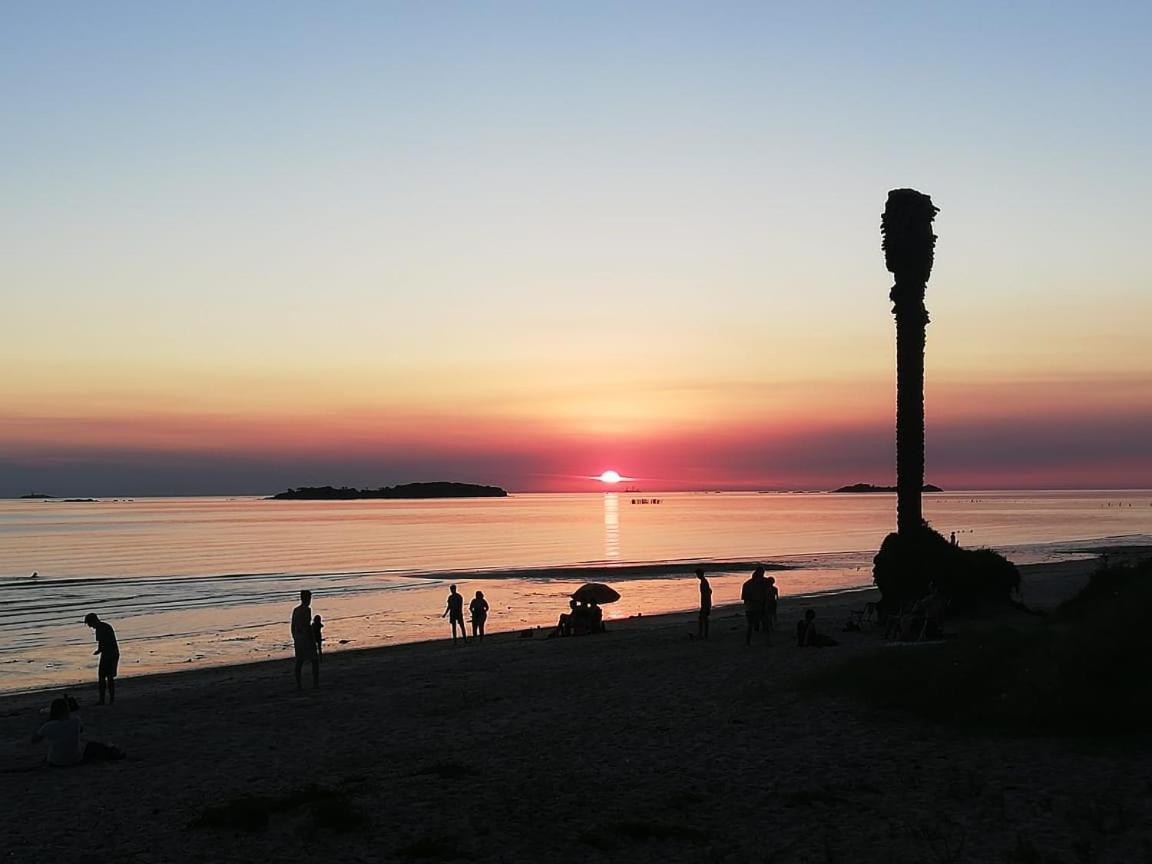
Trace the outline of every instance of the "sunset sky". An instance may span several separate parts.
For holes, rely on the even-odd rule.
[[[0,14],[0,495],[238,494],[325,483],[371,486],[437,478],[499,484],[514,490],[591,490],[591,476],[613,467],[646,489],[823,488],[856,481],[893,482],[894,334],[878,225],[888,189],[908,185],[930,194],[939,207],[937,265],[928,289],[927,479],[949,488],[1152,487],[1152,263],[1148,238],[1152,197],[1152,3],[775,3],[372,2],[8,3]]]

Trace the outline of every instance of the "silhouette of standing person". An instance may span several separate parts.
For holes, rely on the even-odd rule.
[[[765,611],[765,624],[770,642],[772,632],[776,629],[777,618],[779,595],[779,591],[775,583],[775,577],[769,577],[766,579],[767,585],[767,593]]]
[[[114,630],[107,622],[101,621],[95,613],[88,613],[84,620],[86,625],[93,628],[98,648],[93,652],[93,656],[99,655],[98,674],[99,700],[97,704],[104,705],[106,689],[108,694],[108,703],[113,705],[115,697],[115,679],[118,673],[118,665],[120,654]]]
[[[291,619],[291,632],[293,640],[295,661],[294,673],[297,690],[302,690],[301,674],[305,660],[311,663],[314,688],[319,686],[319,659],[316,642],[312,628],[312,617],[310,605],[312,595],[309,590],[301,590],[300,595],[300,604],[293,611]]]
[[[712,589],[702,568],[697,568],[695,573],[699,581],[700,603],[698,621],[698,636],[702,639],[707,639],[709,635],[709,628],[712,599]]]
[[[451,584],[445,610],[441,617],[448,617],[451,625],[453,643],[455,644],[457,637],[456,631],[458,624],[462,641],[467,642],[467,637],[463,613],[463,597],[457,591],[457,585]]]
[[[758,632],[762,629],[766,629],[766,616],[769,586],[764,577],[765,570],[761,567],[757,567],[750,578],[742,586],[741,596],[744,606],[747,626],[746,633],[746,646],[750,646],[753,631]]]
[[[470,602],[469,607],[471,615],[472,629],[472,636],[481,641],[483,640],[486,619],[489,609],[489,604],[485,599],[482,591],[477,591],[474,599]]]
[[[324,625],[320,615],[316,615],[313,619],[311,625],[312,634],[315,645],[318,658],[322,658],[323,648],[323,631]]]

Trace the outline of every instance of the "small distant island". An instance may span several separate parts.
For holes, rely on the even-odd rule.
[[[34,492],[20,496],[20,499],[56,499],[58,496]]]
[[[897,491],[897,486],[881,486],[865,483],[858,483],[838,488],[832,491],[839,493],[893,493]],[[943,488],[930,484],[924,484],[922,488],[922,492],[943,492]]]
[[[368,499],[413,499],[505,497],[509,494],[501,487],[455,482],[421,482],[363,490],[350,487],[334,487],[330,486],[293,488],[269,497],[264,500],[345,500]]]

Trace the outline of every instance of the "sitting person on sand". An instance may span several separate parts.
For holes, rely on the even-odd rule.
[[[588,619],[589,631],[592,633],[598,633],[606,631],[603,621],[603,609],[594,601],[590,601],[588,608]]]
[[[557,627],[557,632],[562,636],[569,636],[573,635],[573,628],[577,610],[578,604],[574,598],[569,601],[570,609],[568,613],[562,613],[559,617]]]
[[[576,636],[587,635],[591,632],[592,616],[591,610],[587,601],[578,601],[572,613],[572,627],[571,634]]]
[[[804,618],[797,622],[797,639],[799,647],[824,647],[835,646],[839,644],[836,640],[818,631],[815,621],[815,612],[812,608],[804,612]]]
[[[53,699],[49,711],[49,718],[32,738],[32,744],[48,741],[47,761],[51,766],[66,767],[84,762],[123,759],[125,754],[119,748],[92,741],[82,742],[83,725],[77,710],[69,710],[76,703],[66,698]]]

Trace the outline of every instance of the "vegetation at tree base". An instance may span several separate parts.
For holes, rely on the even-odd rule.
[[[927,645],[911,650],[897,649],[854,659],[813,678],[813,684],[853,693],[878,705],[910,711],[931,721],[1021,733],[1089,736],[1147,732],[1152,726],[1152,654],[1147,645],[1147,625],[1152,612],[1152,561],[1100,570],[1080,594],[1045,617],[1019,615],[1015,626],[1003,625],[971,633],[937,646]]]
[[[867,483],[857,483],[837,488],[833,491],[837,493],[875,493],[884,492],[888,493],[897,492],[897,486],[880,486]],[[936,493],[945,491],[942,488],[931,484],[924,484],[921,491],[927,493]]]
[[[931,583],[951,598],[952,611],[971,611],[991,603],[1006,601],[1019,586],[1019,574],[1014,565],[992,550],[966,550],[952,545],[923,521],[922,493],[927,490],[924,483],[924,358],[928,313],[925,304],[926,285],[933,268],[936,239],[932,224],[938,211],[929,196],[912,189],[890,190],[880,224],[886,267],[895,277],[890,293],[896,325],[897,389],[896,423],[897,533],[888,535],[874,559],[873,579],[882,592],[882,609],[892,613],[928,594]]]
[[[1008,602],[1019,587],[1020,575],[1015,565],[997,552],[987,549],[967,549],[952,545],[948,540],[925,524],[914,534],[891,533],[886,537],[874,559],[873,578],[882,595],[882,605],[888,611],[898,611],[905,604],[913,602],[928,594],[932,583],[951,599],[950,610],[954,612],[972,612],[986,606]]]
[[[375,489],[358,489],[350,487],[334,487],[330,486],[293,488],[272,496],[267,500],[344,500],[367,499],[422,499],[445,498],[501,497],[508,496],[507,491],[499,487],[455,482],[419,482]]]

